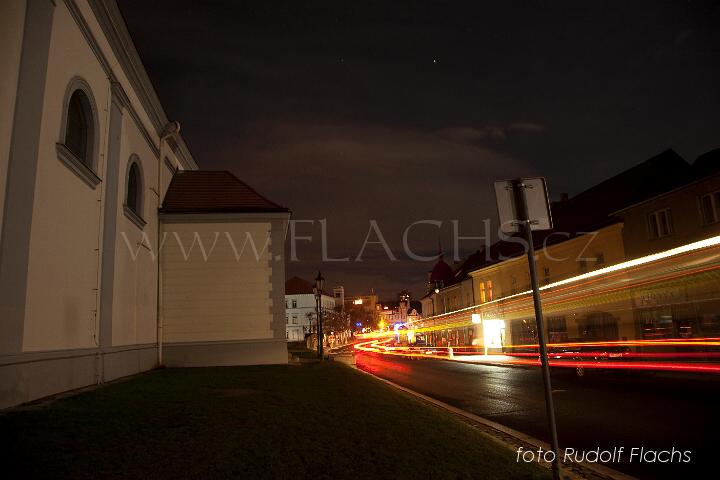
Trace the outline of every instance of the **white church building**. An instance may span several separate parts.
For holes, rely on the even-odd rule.
[[[179,124],[169,121],[145,71],[114,0],[14,0],[0,2],[0,280],[0,409],[63,391],[108,381],[157,367],[285,363],[284,238],[290,212],[259,194],[231,173],[200,171],[179,132]]]

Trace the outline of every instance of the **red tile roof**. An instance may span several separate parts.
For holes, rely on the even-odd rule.
[[[176,172],[172,179],[165,196],[161,210],[162,213],[211,213],[286,212],[290,210],[267,199],[228,171],[185,170]]]

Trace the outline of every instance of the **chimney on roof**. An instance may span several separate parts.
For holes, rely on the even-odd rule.
[[[560,194],[560,202],[563,202],[568,201],[569,198],[569,194],[565,192],[564,192]]]

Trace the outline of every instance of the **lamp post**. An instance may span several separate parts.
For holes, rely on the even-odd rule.
[[[318,274],[314,281],[316,282],[315,289],[316,303],[317,325],[318,351],[318,356],[321,361],[323,358],[323,337],[322,314],[322,309],[321,300],[322,290],[324,279],[318,270]]]

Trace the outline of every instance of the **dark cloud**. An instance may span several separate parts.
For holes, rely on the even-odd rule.
[[[535,123],[527,122],[517,122],[509,125],[508,129],[511,131],[521,132],[528,133],[537,133],[545,131],[545,126]]]
[[[443,228],[420,226],[408,241],[419,252],[435,252],[439,238],[446,249],[452,248],[452,219],[459,220],[463,235],[479,235],[484,218],[496,216],[491,181],[523,175],[545,175],[554,198],[561,192],[576,193],[671,146],[689,160],[718,145],[720,62],[718,56],[718,2],[558,2],[529,4],[510,2],[251,2],[177,0],[140,2],[120,0],[120,6],[157,90],[171,117],[181,120],[184,134],[202,169],[229,169],[272,199],[291,207],[295,219],[314,219],[298,228],[316,239],[297,246],[303,262],[288,264],[288,274],[312,277],[319,266],[328,271],[328,281],[358,293],[373,287],[386,297],[405,287],[419,294],[428,264],[402,257],[402,233],[407,226],[420,219],[440,219]],[[320,219],[327,219],[328,253],[335,257],[358,255],[371,220],[375,220],[400,262],[388,262],[379,246],[368,245],[366,262],[321,263]],[[459,247],[472,252],[480,242],[465,240]]]
[[[445,138],[453,142],[470,144],[499,141],[505,141],[507,137],[503,129],[495,126],[485,126],[483,127],[450,127],[442,129],[438,133],[441,137]]]

